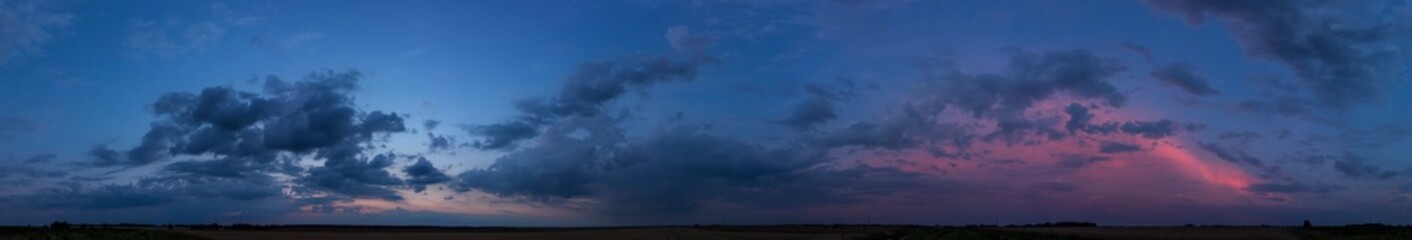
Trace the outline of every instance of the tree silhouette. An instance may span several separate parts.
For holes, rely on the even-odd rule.
[[[1309,220],[1304,220],[1302,226],[1305,228],[1309,228],[1313,226]]]

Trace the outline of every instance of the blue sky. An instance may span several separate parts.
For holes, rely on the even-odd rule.
[[[1110,224],[1289,224],[1309,218],[1331,223],[1412,222],[1412,165],[1407,162],[1412,102],[1408,81],[1408,2],[1214,1],[780,1],[417,1],[393,3],[378,1],[0,1],[0,190],[0,205],[19,210],[0,215],[0,224],[34,224],[57,220],[96,222],[212,222],[473,225],[607,225],[743,223],[1021,223],[1078,219]]]

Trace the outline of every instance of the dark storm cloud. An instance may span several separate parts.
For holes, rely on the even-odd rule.
[[[29,54],[43,54],[43,46],[53,40],[54,33],[67,27],[76,19],[72,14],[51,12],[46,9],[48,4],[44,1],[9,1],[0,3],[0,33],[4,33],[0,38],[0,66],[17,57]],[[0,136],[3,136],[3,127],[0,127]]]
[[[1219,95],[1219,91],[1212,88],[1205,77],[1201,76],[1194,66],[1188,63],[1182,62],[1177,62],[1160,66],[1151,72],[1150,76],[1166,84],[1177,87],[1191,94],[1200,96]]]
[[[46,189],[32,194],[11,196],[0,198],[1,201],[39,209],[69,209],[102,210],[132,208],[162,205],[176,202],[218,199],[228,199],[242,201],[248,201],[275,197],[281,195],[282,186],[275,183],[273,179],[268,177],[242,179],[208,178],[158,177],[143,179],[135,183],[119,185],[103,185],[91,188],[73,189]]]
[[[551,98],[519,101],[516,105],[523,115],[514,120],[494,124],[474,126],[470,128],[471,134],[483,137],[473,145],[481,149],[513,149],[517,142],[537,136],[540,128],[548,124],[565,118],[580,117],[591,117],[602,113],[602,109],[606,103],[620,97],[631,90],[646,91],[646,87],[661,83],[680,81],[690,81],[695,78],[700,62],[674,60],[667,57],[649,57],[635,56],[616,61],[593,62],[581,64],[576,71],[568,77],[557,95]]]
[[[1121,143],[1113,142],[1105,142],[1100,144],[1099,151],[1103,153],[1120,153],[1141,151],[1142,149],[1140,145],[1134,144]]]
[[[1372,1],[1341,2],[1315,1],[1204,0],[1188,1],[1166,0],[1148,0],[1148,4],[1155,8],[1177,13],[1193,23],[1200,24],[1208,18],[1226,19],[1233,35],[1243,44],[1249,56],[1269,59],[1289,66],[1300,78],[1300,83],[1320,100],[1322,105],[1343,110],[1356,104],[1374,102],[1382,99],[1389,84],[1402,74],[1400,63],[1405,62],[1408,56],[1401,41],[1407,36],[1407,28],[1401,25],[1408,19],[1382,7],[1388,2]]]
[[[1387,179],[1398,176],[1401,173],[1391,170],[1387,171],[1383,171],[1380,167],[1367,164],[1365,158],[1351,152],[1344,152],[1343,156],[1335,161],[1333,166],[1336,171],[1344,175],[1352,178],[1367,179]]]
[[[445,182],[452,179],[450,177],[434,166],[424,158],[418,158],[418,160],[413,164],[403,169],[403,173],[408,176],[406,183],[412,186],[415,192],[420,192],[424,191],[427,185]]]
[[[1060,93],[1067,93],[1080,98],[1102,100],[1112,106],[1121,107],[1128,98],[1107,80],[1127,68],[1116,59],[1098,56],[1087,50],[1071,50],[1051,51],[1040,54],[1029,53],[1017,50],[1010,50],[1010,61],[1002,73],[969,75],[955,68],[954,60],[945,58],[923,59],[917,63],[927,73],[926,81],[938,84],[934,101],[940,105],[953,108],[976,117],[1010,117],[1018,115],[1038,102]]]

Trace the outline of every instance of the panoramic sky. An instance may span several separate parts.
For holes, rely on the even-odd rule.
[[[700,1],[64,1],[0,0],[0,209],[0,225],[41,224],[56,220],[76,222],[565,226],[699,224],[846,223],[983,224],[1089,221],[1107,225],[1198,224],[1393,223],[1412,224],[1412,101],[1408,69],[1412,61],[1412,6],[1406,1],[1027,0],[1023,1],[790,0]]]

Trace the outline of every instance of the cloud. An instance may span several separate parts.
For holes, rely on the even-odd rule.
[[[39,124],[29,118],[19,117],[0,117],[0,140],[13,140],[18,137],[35,133],[39,129]]]
[[[403,181],[387,172],[395,155],[370,153],[375,136],[407,131],[403,117],[395,113],[359,109],[351,96],[363,74],[351,71],[320,71],[309,74],[300,81],[288,82],[274,76],[266,77],[263,92],[246,92],[227,87],[209,87],[197,93],[177,92],[162,95],[148,109],[160,119],[152,123],[142,142],[123,154],[103,144],[95,147],[88,153],[95,158],[89,165],[101,167],[130,167],[147,165],[181,156],[192,157],[163,166],[157,176],[176,182],[206,182],[216,179],[232,181],[265,181],[273,174],[292,175],[298,194],[329,193],[347,196],[402,200],[391,188],[403,186]],[[323,165],[306,169],[298,162],[305,157],[323,161]]]
[[[1318,98],[1321,105],[1338,109],[1346,109],[1356,104],[1376,102],[1382,99],[1389,84],[1404,75],[1401,63],[1408,60],[1404,40],[1409,30],[1401,24],[1408,21],[1407,17],[1384,9],[1397,7],[1384,2],[1262,1],[1255,0],[1243,1],[1204,0],[1193,1],[1148,0],[1147,4],[1154,8],[1178,14],[1194,24],[1199,24],[1210,18],[1224,19],[1249,56],[1272,60],[1290,67],[1300,78],[1301,85]]]
[[[808,83],[803,86],[806,94],[804,98],[794,103],[793,109],[787,118],[776,120],[772,120],[771,122],[800,129],[811,129],[815,126],[832,120],[838,117],[834,106],[836,102],[849,100],[858,94],[850,82],[844,81],[843,89],[832,89],[820,83]]]
[[[714,62],[718,60],[707,54],[705,49],[716,42],[716,38],[710,35],[698,34],[693,34],[689,28],[685,26],[679,25],[668,28],[665,37],[672,48],[680,52],[688,54],[692,56],[698,61],[707,62]]]
[[[1006,118],[1018,116],[1038,102],[1060,93],[1066,93],[1078,98],[1102,100],[1110,106],[1121,107],[1128,98],[1107,80],[1128,69],[1116,59],[1098,56],[1087,50],[1069,50],[1051,51],[1040,54],[1029,53],[1018,50],[1009,50],[1010,58],[1008,65],[1001,73],[968,75],[955,68],[953,60],[946,57],[920,60],[918,64],[926,71],[926,81],[936,84],[936,93],[933,100],[940,105],[953,108],[978,118]]]
[[[13,174],[29,178],[61,178],[67,176],[69,172],[58,170],[47,170],[29,166],[0,166],[0,178],[6,178]]]
[[[1349,152],[1345,152],[1341,158],[1335,160],[1333,166],[1336,171],[1348,177],[1362,179],[1387,179],[1398,176],[1400,173],[1396,171],[1383,171],[1380,167],[1369,165],[1365,163],[1366,159],[1359,155]]]
[[[0,33],[4,33],[0,38],[0,66],[12,60],[27,55],[42,55],[44,46],[53,40],[55,33],[66,28],[76,20],[73,14],[58,12],[50,12],[45,9],[46,1],[9,1],[0,3]],[[1,127],[0,134],[4,133]]]
[[[216,44],[227,33],[225,28],[212,21],[184,22],[173,20],[162,22],[143,20],[134,20],[129,27],[129,32],[125,40],[126,54],[133,58],[140,59],[150,56],[169,58],[179,55],[190,54],[203,54]]]
[[[1214,154],[1221,159],[1233,163],[1242,164],[1246,164],[1254,166],[1263,166],[1264,162],[1257,158],[1248,155],[1243,151],[1213,143],[1207,143],[1203,142],[1199,144],[1201,148]]]
[[[407,175],[406,183],[413,186],[414,191],[419,193],[425,190],[426,185],[445,182],[452,179],[439,169],[435,168],[431,163],[424,158],[418,158],[415,163],[403,169],[403,173]]]
[[[1246,188],[1249,191],[1259,193],[1300,193],[1304,192],[1317,193],[1328,193],[1336,191],[1340,191],[1348,189],[1347,187],[1332,185],[1318,184],[1312,186],[1297,182],[1295,183],[1255,183]]]
[[[45,153],[43,154],[38,154],[29,158],[26,158],[22,163],[28,165],[33,164],[42,164],[51,162],[59,157],[55,154],[49,153]]]
[[[1100,145],[1099,150],[1102,153],[1120,153],[1141,151],[1142,149],[1140,145],[1134,144],[1121,143],[1113,142],[1105,142]]]
[[[1089,109],[1086,107],[1078,103],[1072,103],[1064,109],[1064,112],[1069,115],[1069,119],[1065,124],[1065,129],[1072,133],[1078,130],[1083,130],[1088,126],[1090,121],[1092,121],[1094,115],[1089,113]]]
[[[696,60],[680,61],[664,56],[651,57],[645,56],[632,56],[614,61],[589,62],[579,65],[575,72],[566,78],[559,92],[551,98],[522,100],[515,103],[516,107],[522,114],[516,119],[499,123],[473,126],[469,128],[471,134],[483,138],[471,145],[482,150],[506,150],[516,148],[517,142],[536,137],[539,133],[539,128],[566,118],[591,117],[601,114],[605,104],[619,98],[627,92],[632,90],[646,92],[648,87],[661,83],[692,81],[696,77],[698,66],[708,63]]]
[[[1202,96],[1219,95],[1219,91],[1212,89],[1205,77],[1201,76],[1194,66],[1188,63],[1182,62],[1177,62],[1160,66],[1152,71],[1149,75],[1161,82],[1169,85],[1174,86],[1194,95]]]

